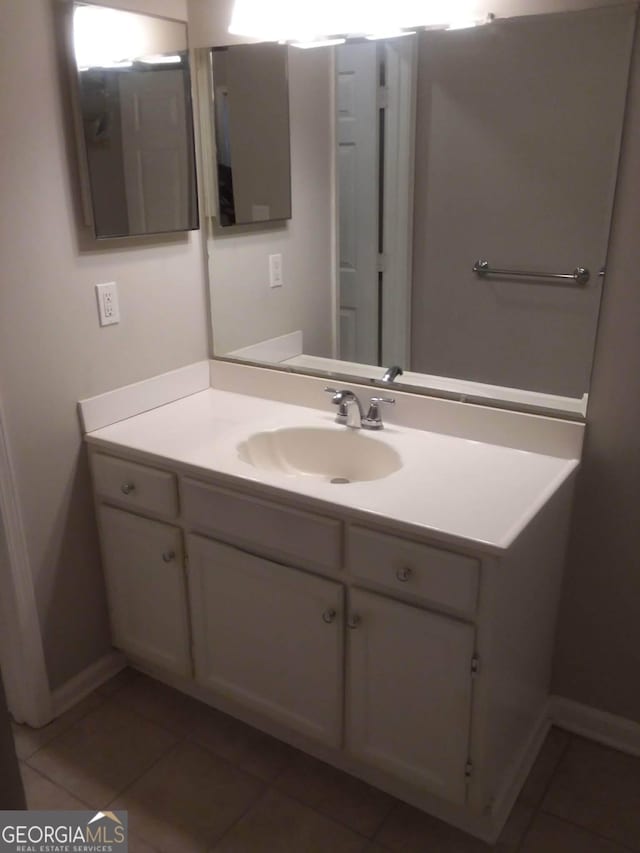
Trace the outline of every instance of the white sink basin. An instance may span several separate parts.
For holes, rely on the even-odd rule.
[[[347,428],[333,429],[313,427],[293,427],[255,433],[238,445],[239,459],[257,468],[294,476],[310,477],[338,484],[376,480],[386,477],[402,467],[402,459],[395,449],[383,440],[373,437],[362,431]]]

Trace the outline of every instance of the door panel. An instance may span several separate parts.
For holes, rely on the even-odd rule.
[[[100,506],[99,515],[114,644],[123,650],[178,674],[191,675],[191,667],[189,635],[181,532],[177,528],[106,506]]]
[[[466,796],[465,766],[468,759],[468,743],[471,702],[471,662],[474,645],[474,630],[471,625],[359,590],[352,590],[350,618],[359,617],[358,626],[349,631],[349,648],[347,745],[350,751],[359,758],[456,803],[463,803]]]
[[[341,335],[340,359],[373,364],[378,364],[378,120],[377,97],[377,49],[374,43],[339,46],[336,51],[337,75],[337,102],[339,227],[340,249],[339,267],[341,316],[350,316],[351,323],[348,335]]]
[[[340,746],[342,721],[343,589],[341,585],[252,555],[203,537],[192,535],[189,539],[191,596],[197,681],[203,685],[258,711],[285,725],[333,746]]]

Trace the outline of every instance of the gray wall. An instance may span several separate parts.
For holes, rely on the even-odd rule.
[[[411,370],[579,398],[588,390],[601,289],[598,273],[605,261],[634,21],[633,7],[497,21],[490,27],[450,33],[421,33],[419,42],[411,357]],[[589,285],[581,287],[491,277],[480,281],[471,268],[477,258],[487,258],[495,268],[569,272],[579,265],[591,270]]]
[[[211,293],[214,351],[219,355],[297,330],[302,330],[305,354],[328,356],[331,352],[332,297],[334,270],[332,247],[333,184],[331,158],[333,133],[332,104],[331,51],[319,49],[307,51],[290,48],[288,62],[291,159],[292,218],[287,222],[243,229],[218,229],[209,240],[209,273]],[[282,253],[284,287],[269,288],[268,256],[272,253]]]
[[[105,600],[87,466],[76,413],[76,400],[199,360],[208,356],[207,306],[203,255],[200,234],[143,242],[93,243],[77,231],[77,197],[73,148],[67,139],[60,73],[54,38],[54,9],[61,6],[56,0],[2,0],[0,7],[0,184],[3,202],[0,229],[0,391],[26,532],[50,681],[55,688],[104,654],[110,647]],[[98,326],[94,283],[113,280],[118,281],[122,323],[102,329]],[[184,15],[185,3],[162,1],[158,9]]]
[[[640,715],[640,260],[640,32],[636,38],[623,151],[597,343],[588,414],[588,426],[584,459],[578,482],[563,601],[560,616],[555,666],[554,691],[564,696],[639,721]]]

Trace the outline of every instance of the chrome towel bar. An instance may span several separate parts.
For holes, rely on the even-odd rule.
[[[475,262],[472,269],[479,277],[494,275],[499,275],[512,277],[535,278],[569,281],[583,285],[589,281],[590,275],[589,270],[583,267],[576,267],[573,272],[564,274],[560,273],[534,272],[530,271],[499,269],[491,267],[486,259],[480,259]]]

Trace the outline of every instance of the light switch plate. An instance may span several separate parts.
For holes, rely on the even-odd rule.
[[[117,287],[116,282],[95,284],[98,305],[99,317],[100,326],[105,326],[120,323],[120,317]]]

